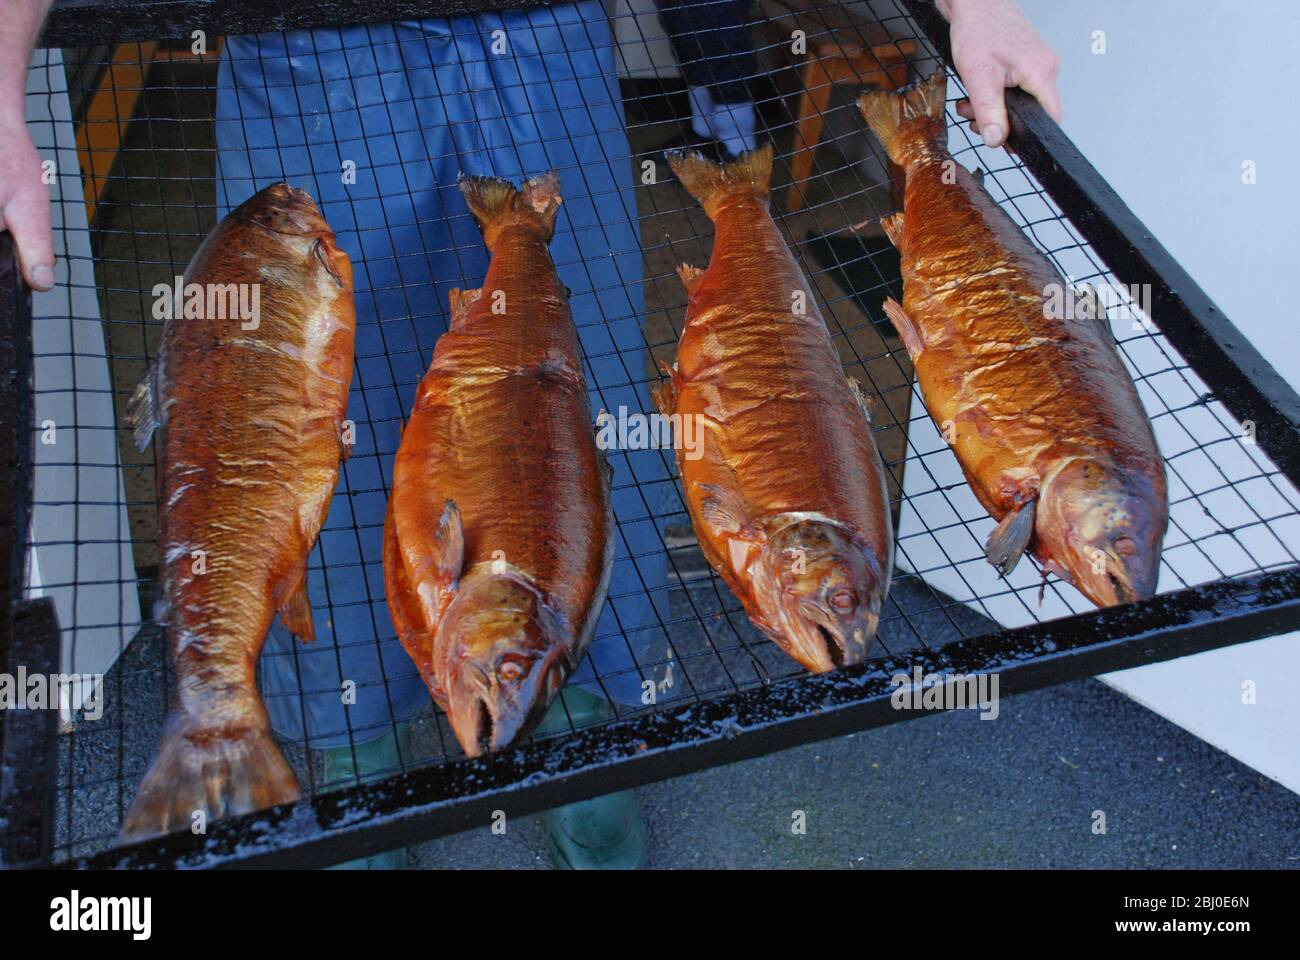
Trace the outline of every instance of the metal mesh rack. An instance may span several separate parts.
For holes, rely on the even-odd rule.
[[[672,359],[686,304],[676,264],[708,262],[709,222],[655,159],[664,144],[686,135],[689,110],[671,46],[646,34],[646,9],[611,3],[608,35],[591,10],[513,1],[507,14],[476,15],[487,3],[306,3],[273,13],[253,4],[74,2],[57,6],[31,69],[28,112],[39,148],[58,165],[53,189],[60,283],[28,302],[6,253],[0,260],[7,381],[1,421],[13,477],[6,528],[18,555],[0,667],[104,673],[98,694],[65,705],[60,731],[28,712],[2,712],[4,761],[20,775],[5,782],[2,859],[102,865],[324,863],[485,823],[492,810],[519,813],[910,716],[889,708],[889,676],[913,668],[1001,672],[1003,694],[1263,636],[1300,625],[1297,400],[1029,99],[1011,96],[1014,153],[986,150],[949,111],[956,160],[986,170],[986,184],[1039,247],[1075,282],[1150,286],[1150,321],[1112,323],[1167,462],[1172,512],[1156,599],[1103,612],[1026,562],[1005,581],[983,560],[981,545],[992,522],[954,473],[955,463],[916,395],[909,361],[879,308],[885,296],[902,294],[895,253],[870,223],[897,206],[890,168],[853,107],[858,88],[925,76],[945,54],[943,25],[925,3],[761,0],[748,11],[753,53],[701,54],[744,84],[778,156],[772,208],[810,280],[848,371],[876,398],[875,424],[898,526],[898,574],[881,624],[879,658],[863,668],[812,678],[756,632],[695,547],[668,451],[611,451],[618,530],[615,581],[581,685],[616,699],[612,719],[540,738],[502,755],[467,761],[431,703],[406,716],[396,703],[418,680],[387,622],[377,544],[402,421],[446,319],[449,286],[478,286],[486,261],[481,241],[443,170],[538,174],[540,156],[567,180],[556,262],[572,292],[595,407],[649,413],[656,358]],[[315,619],[335,641],[310,649],[270,642],[262,671],[294,679],[263,694],[301,713],[306,743],[284,742],[305,790],[300,804],[213,825],[207,833],[119,848],[115,833],[154,749],[170,687],[162,631],[149,622],[157,581],[153,450],[137,455],[121,420],[126,398],[155,351],[162,323],[150,314],[154,284],[172,282],[226,204],[269,182],[272,170],[318,195],[367,289],[359,296],[356,376],[349,411],[359,438],[309,566]],[[259,70],[271,100],[278,61],[303,48],[325,56],[352,42],[367,46],[373,71],[345,70],[347,93],[304,79],[296,127],[244,109],[231,85],[241,69]],[[362,743],[409,721],[396,764],[378,782],[325,783],[313,746]],[[367,173],[354,185],[323,184],[321,168],[294,169],[303,154],[293,136],[340,122],[320,138]],[[334,697],[351,680],[356,696],[384,699],[379,722],[343,709],[339,730],[307,722],[310,697]],[[431,91],[394,92],[415,51],[428,58],[435,41],[460,49]],[[406,178],[409,205],[385,206],[364,189],[377,178]],[[699,39],[703,52],[736,47],[712,22]],[[245,168],[225,149],[236,133],[252,139]],[[435,32],[395,20],[454,15]],[[494,138],[512,111],[522,111],[511,142]],[[503,52],[491,52],[493,30],[506,31]],[[420,171],[402,144],[418,139]]]

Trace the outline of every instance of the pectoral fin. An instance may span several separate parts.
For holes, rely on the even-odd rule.
[[[1002,576],[1007,576],[1015,568],[1029,544],[1034,532],[1036,509],[1036,499],[1027,502],[1005,516],[988,537],[985,547],[986,557]]]
[[[460,512],[455,502],[449,499],[445,503],[443,511],[438,521],[434,539],[436,553],[435,566],[448,587],[453,586],[459,577],[464,565],[464,532]]]
[[[602,423],[609,423],[613,419],[606,411],[602,410],[596,419],[592,426],[598,464],[605,482],[607,490],[612,490],[614,478],[614,469],[610,460],[608,450],[603,446],[601,441]]]
[[[346,288],[346,281],[331,262],[329,254],[324,241],[318,238],[313,245],[312,250],[313,254],[336,285],[341,289]]]
[[[435,517],[429,515],[430,497],[402,497],[399,489],[393,511],[394,534],[405,572],[405,578],[419,603],[423,620],[430,625],[437,623],[447,597],[456,587],[463,568],[465,544],[460,512],[454,501],[446,498],[441,514]]]
[[[393,508],[391,502],[386,516],[383,546],[385,586],[390,614],[398,637],[412,658],[434,697],[441,705],[444,701],[432,662],[433,625],[423,620],[423,610],[407,576],[398,541]]]
[[[922,353],[924,345],[919,329],[901,305],[891,297],[885,300],[883,308],[901,338],[910,358],[915,362],[918,356]]]
[[[663,360],[657,360],[658,367],[661,373],[666,379],[659,385],[651,390],[652,398],[660,412],[666,416],[672,416],[676,411],[677,400],[675,376],[675,369]]]
[[[753,531],[748,513],[738,493],[733,490],[714,484],[700,484],[699,489],[704,495],[700,503],[701,520],[718,531],[746,537],[753,537]]]
[[[1075,287],[1075,312],[1083,321],[1094,323],[1103,342],[1111,343],[1118,353],[1120,348],[1114,338],[1101,296],[1096,287],[1088,282]]]
[[[314,623],[307,588],[306,562],[299,569],[293,572],[296,581],[290,586],[278,610],[283,626],[295,637],[305,642],[311,643],[315,641]]]

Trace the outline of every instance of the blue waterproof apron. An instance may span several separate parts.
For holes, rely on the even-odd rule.
[[[455,183],[462,172],[520,179],[555,168],[561,176],[564,201],[551,251],[571,301],[584,352],[593,409],[646,411],[641,257],[631,165],[608,25],[602,5],[592,3],[380,25],[229,37],[221,66],[216,109],[219,215],[279,179],[310,191],[354,264],[357,308],[356,370],[347,411],[357,435],[308,572],[318,640],[311,646],[296,643],[276,621],[261,661],[263,694],[276,732],[321,749],[374,739],[424,708],[430,697],[396,638],[384,597],[381,549],[386,500],[401,429],[438,336],[447,329],[447,291],[481,285],[489,257]],[[619,539],[610,591],[589,656],[571,682],[621,703],[639,704],[650,661],[664,657],[665,557],[654,517],[670,477],[668,457],[648,451],[610,451]]]

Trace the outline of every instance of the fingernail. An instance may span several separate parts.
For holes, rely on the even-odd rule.
[[[32,273],[32,278],[35,286],[42,290],[47,290],[53,286],[54,280],[53,272],[51,267],[45,264],[41,264],[34,267]]]
[[[987,147],[996,147],[1002,142],[1003,136],[1003,130],[999,124],[994,123],[982,126],[981,132],[984,142]]]

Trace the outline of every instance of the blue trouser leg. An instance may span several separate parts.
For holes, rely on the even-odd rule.
[[[754,99],[747,83],[758,71],[749,16],[752,0],[655,0],[660,19],[668,36],[684,78],[691,87],[708,87],[715,102],[735,104]]]

